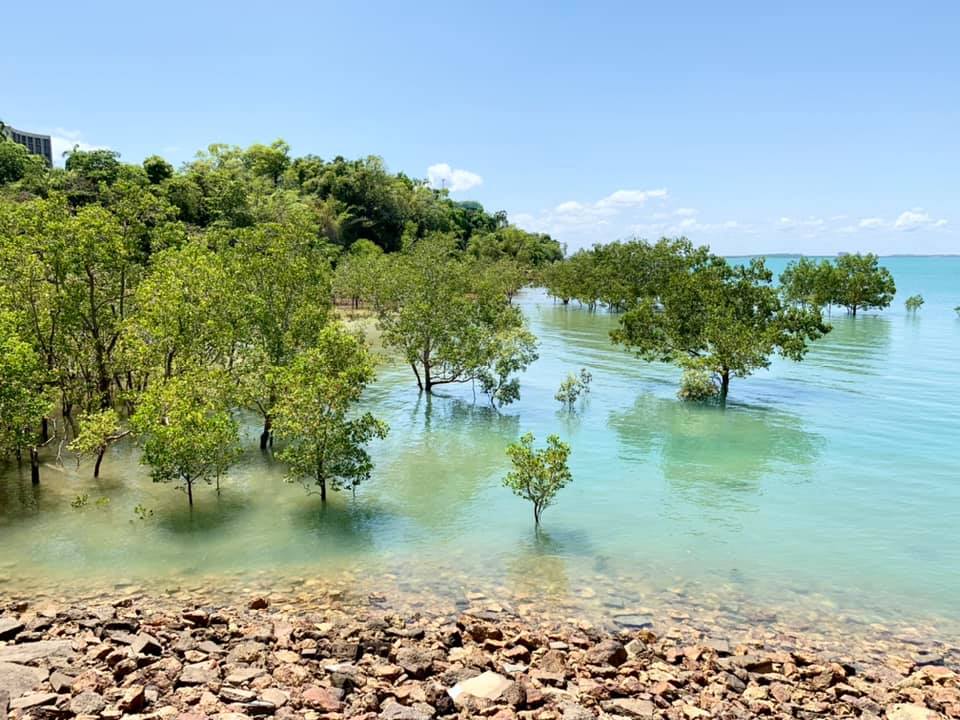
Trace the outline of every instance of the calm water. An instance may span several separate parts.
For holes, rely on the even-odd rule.
[[[734,380],[726,409],[686,405],[675,400],[678,372],[668,367],[641,363],[607,341],[615,317],[554,304],[538,291],[519,299],[541,344],[541,359],[524,375],[521,401],[497,414],[466,386],[432,398],[419,397],[410,369],[386,363],[368,397],[369,406],[392,425],[390,437],[373,446],[376,476],[352,498],[341,493],[326,510],[300,486],[282,483],[282,471],[253,450],[223,484],[223,494],[201,487],[192,516],[182,492],[147,480],[131,447],[118,447],[106,458],[101,481],[92,481],[89,467],[46,468],[38,490],[14,467],[4,471],[0,488],[0,580],[86,581],[90,578],[169,578],[252,571],[318,574],[349,567],[372,577],[392,571],[436,585],[455,575],[458,587],[533,584],[572,594],[607,577],[642,588],[706,588],[771,606],[812,604],[871,619],[960,618],[960,321],[952,308],[960,303],[960,258],[887,259],[900,290],[891,310],[854,319],[834,311],[834,331],[800,364],[780,362],[746,380]],[[507,466],[503,448],[526,430],[542,438],[555,431],[571,444],[574,481],[546,513],[543,534],[533,534],[531,508],[499,484]],[[574,414],[561,411],[552,394],[565,374],[584,366],[594,374],[591,393]],[[915,317],[902,310],[904,297],[922,291],[927,303]],[[151,519],[139,521],[132,510],[138,503],[154,511]],[[89,493],[89,505],[75,510],[69,502],[80,493]]]

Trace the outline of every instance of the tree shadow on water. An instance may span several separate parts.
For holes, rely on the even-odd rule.
[[[775,409],[729,403],[725,407],[683,402],[647,394],[638,397],[631,409],[610,413],[608,424],[617,434],[630,460],[638,450],[642,457],[658,456],[663,476],[678,496],[701,507],[720,511],[752,509],[751,496],[761,491],[765,483],[807,480],[824,443],[823,437],[805,430],[798,416]]]
[[[368,498],[359,501],[337,495],[325,504],[313,496],[309,496],[291,512],[289,519],[291,529],[297,537],[309,538],[320,542],[322,546],[330,550],[354,551],[374,548],[376,538],[382,534],[390,534],[390,528],[399,522],[399,518]]]
[[[249,499],[238,493],[225,490],[218,495],[215,490],[198,494],[195,486],[194,491],[195,502],[191,509],[179,488],[175,492],[179,497],[168,500],[162,507],[152,508],[158,527],[162,530],[177,535],[203,535],[220,531],[230,524],[237,522],[251,509]]]

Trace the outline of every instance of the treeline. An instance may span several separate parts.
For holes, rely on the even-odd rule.
[[[862,309],[887,307],[895,294],[894,280],[875,255],[846,255],[817,263],[805,257],[788,265],[777,284],[762,258],[743,264],[734,263],[684,239],[663,239],[655,244],[640,240],[610,243],[581,250],[563,261],[544,268],[542,276],[549,293],[565,304],[575,300],[590,308],[601,306],[622,314],[611,339],[635,351],[643,360],[675,363],[685,370],[679,394],[683,399],[726,398],[732,377],[745,377],[757,369],[768,367],[772,356],[778,355],[795,360],[803,359],[810,343],[831,330],[823,319],[823,310],[834,304],[846,307],[853,316]]]
[[[387,172],[379,158],[324,161],[316,157],[291,158],[285,143],[243,149],[216,145],[177,171],[159,156],[131,166],[107,150],[70,152],[63,169],[48,169],[13,142],[0,142],[0,442],[0,454],[29,459],[33,480],[39,482],[41,448],[68,448],[93,459],[95,474],[109,445],[132,433],[155,480],[181,483],[192,503],[196,482],[219,482],[241,450],[238,411],[254,412],[262,420],[261,448],[281,442],[276,457],[287,464],[291,478],[317,485],[324,498],[328,488],[353,487],[372,472],[364,444],[387,431],[379,419],[355,412],[362,390],[373,379],[375,362],[363,339],[340,324],[334,311],[334,277],[339,293],[353,272],[374,271],[355,292],[377,311],[387,344],[403,352],[424,391],[445,383],[476,381],[497,405],[511,401],[519,392],[513,375],[535,357],[535,343],[509,297],[541,267],[562,257],[562,248],[548,236],[527,233],[509,224],[504,213],[489,214],[478,203],[457,203],[424,182]],[[363,259],[375,259],[376,268],[364,268]]]

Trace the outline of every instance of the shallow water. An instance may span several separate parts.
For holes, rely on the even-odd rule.
[[[388,439],[372,446],[376,475],[353,496],[339,493],[326,509],[300,485],[283,483],[283,471],[253,448],[222,483],[222,492],[200,487],[192,515],[182,492],[150,482],[130,445],[112,449],[98,482],[88,466],[45,467],[40,488],[30,486],[28,474],[9,466],[0,478],[0,579],[10,583],[84,584],[98,581],[203,578],[226,574],[322,575],[349,569],[370,580],[388,572],[432,588],[501,586],[550,592],[559,597],[588,595],[592,586],[618,587],[626,602],[647,601],[664,590],[693,597],[709,592],[719,606],[789,608],[880,622],[960,623],[960,321],[952,308],[960,303],[960,258],[887,258],[900,290],[891,310],[855,318],[833,311],[834,332],[816,344],[804,363],[774,362],[771,369],[734,382],[726,409],[677,402],[677,370],[643,363],[608,342],[616,317],[558,305],[536,290],[519,299],[540,344],[541,359],[522,378],[522,401],[496,413],[465,385],[431,398],[420,396],[409,368],[387,362],[365,402],[392,427]],[[499,484],[507,468],[504,447],[526,430],[542,439],[554,431],[571,444],[574,481],[545,513],[543,532],[534,534],[531,508]],[[573,414],[562,410],[552,396],[562,377],[584,366],[593,373],[592,391]],[[921,291],[927,302],[915,317],[903,311],[903,298]],[[134,516],[137,504],[154,511],[146,521]],[[85,508],[70,507],[81,492],[90,496]],[[248,445],[255,447],[256,428],[249,427]]]

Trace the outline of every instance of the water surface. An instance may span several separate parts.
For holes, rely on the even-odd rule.
[[[518,299],[540,343],[540,360],[522,377],[522,401],[497,413],[469,385],[446,389],[442,396],[419,396],[410,368],[387,361],[364,402],[391,425],[389,438],[372,446],[376,475],[354,496],[339,493],[325,509],[299,485],[283,483],[283,470],[254,449],[257,428],[248,428],[250,450],[217,492],[199,487],[192,515],[182,492],[149,482],[131,445],[117,447],[105,458],[101,481],[92,480],[89,466],[45,467],[40,488],[30,486],[28,473],[10,465],[0,479],[0,572],[7,582],[91,582],[93,578],[155,580],[263,571],[321,576],[348,568],[372,579],[389,572],[432,586],[537,588],[561,595],[586,594],[593,585],[612,584],[627,598],[643,598],[663,588],[694,595],[708,590],[733,608],[746,601],[760,606],[810,608],[872,621],[960,620],[960,321],[952,308],[960,303],[960,258],[887,258],[900,290],[892,309],[851,318],[834,309],[833,330],[800,364],[779,361],[748,379],[734,379],[726,408],[687,405],[676,400],[677,369],[640,362],[607,340],[616,316],[555,304],[538,290]],[[572,446],[571,466],[575,480],[545,513],[543,533],[533,533],[531,508],[499,484],[507,468],[504,447],[528,430],[541,440],[554,431]],[[585,366],[594,376],[590,395],[571,414],[552,398],[561,378]],[[903,298],[921,291],[927,302],[916,316],[903,311]],[[90,496],[85,508],[70,507],[81,492]],[[134,516],[138,504],[153,512],[145,521]]]

